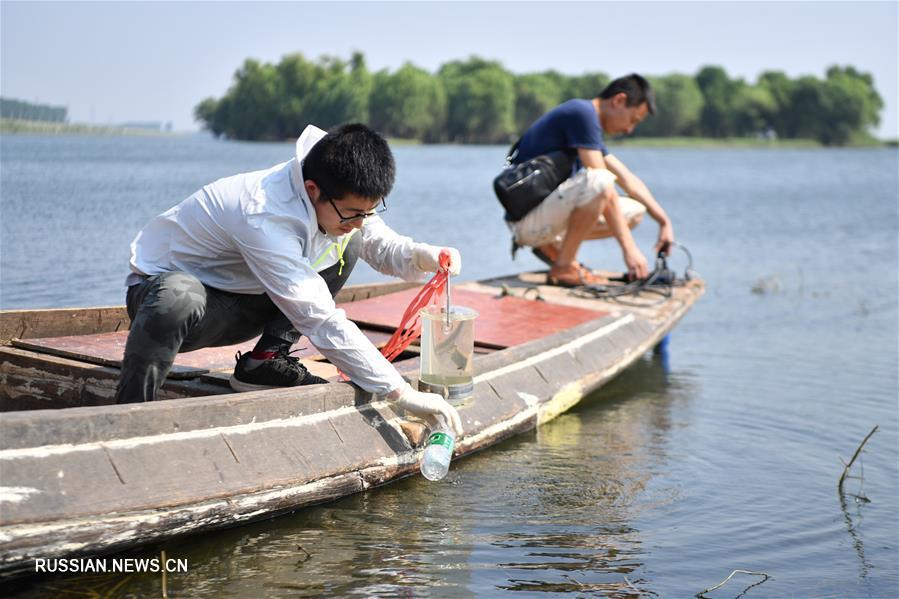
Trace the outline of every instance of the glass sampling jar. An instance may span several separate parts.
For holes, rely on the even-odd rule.
[[[448,319],[446,307],[433,305],[422,309],[420,315],[422,323],[421,344],[421,360],[419,384],[419,390],[436,393],[449,400],[463,400],[471,396],[473,391],[473,371],[472,364],[474,344],[474,323],[478,314],[475,310],[460,306],[451,306]]]

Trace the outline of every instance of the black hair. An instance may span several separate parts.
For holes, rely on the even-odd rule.
[[[632,74],[618,78],[609,83],[605,88],[597,97],[604,99],[608,99],[623,91],[626,95],[626,106],[631,107],[638,106],[645,102],[647,106],[649,114],[655,114],[656,109],[655,96],[653,89],[647,80],[643,77],[633,72]]]
[[[391,150],[383,137],[363,124],[351,123],[333,129],[314,145],[305,158],[302,167],[304,179],[314,181],[322,191],[325,198],[340,199],[349,194],[355,194],[367,199],[378,200],[388,195],[394,183],[395,175],[395,163]]]

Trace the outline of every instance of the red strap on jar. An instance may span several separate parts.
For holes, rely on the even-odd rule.
[[[398,356],[414,341],[420,336],[421,332],[420,310],[430,305],[437,304],[445,292],[449,277],[450,255],[447,250],[441,250],[439,257],[439,269],[433,278],[425,284],[412,300],[404,312],[400,325],[385,345],[381,348],[381,353],[386,357],[388,361],[392,361]]]

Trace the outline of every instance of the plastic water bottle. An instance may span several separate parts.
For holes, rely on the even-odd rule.
[[[430,435],[420,463],[421,474],[430,481],[437,481],[443,479],[448,471],[455,443],[455,436],[450,427],[441,423]]]

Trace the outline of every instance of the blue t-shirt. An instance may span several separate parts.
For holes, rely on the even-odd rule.
[[[595,149],[601,151],[604,156],[609,153],[604,143],[603,133],[598,117],[591,100],[581,99],[572,99],[561,104],[543,115],[531,125],[521,138],[518,154],[514,163],[518,164],[540,155],[562,150],[575,157],[577,148]]]

